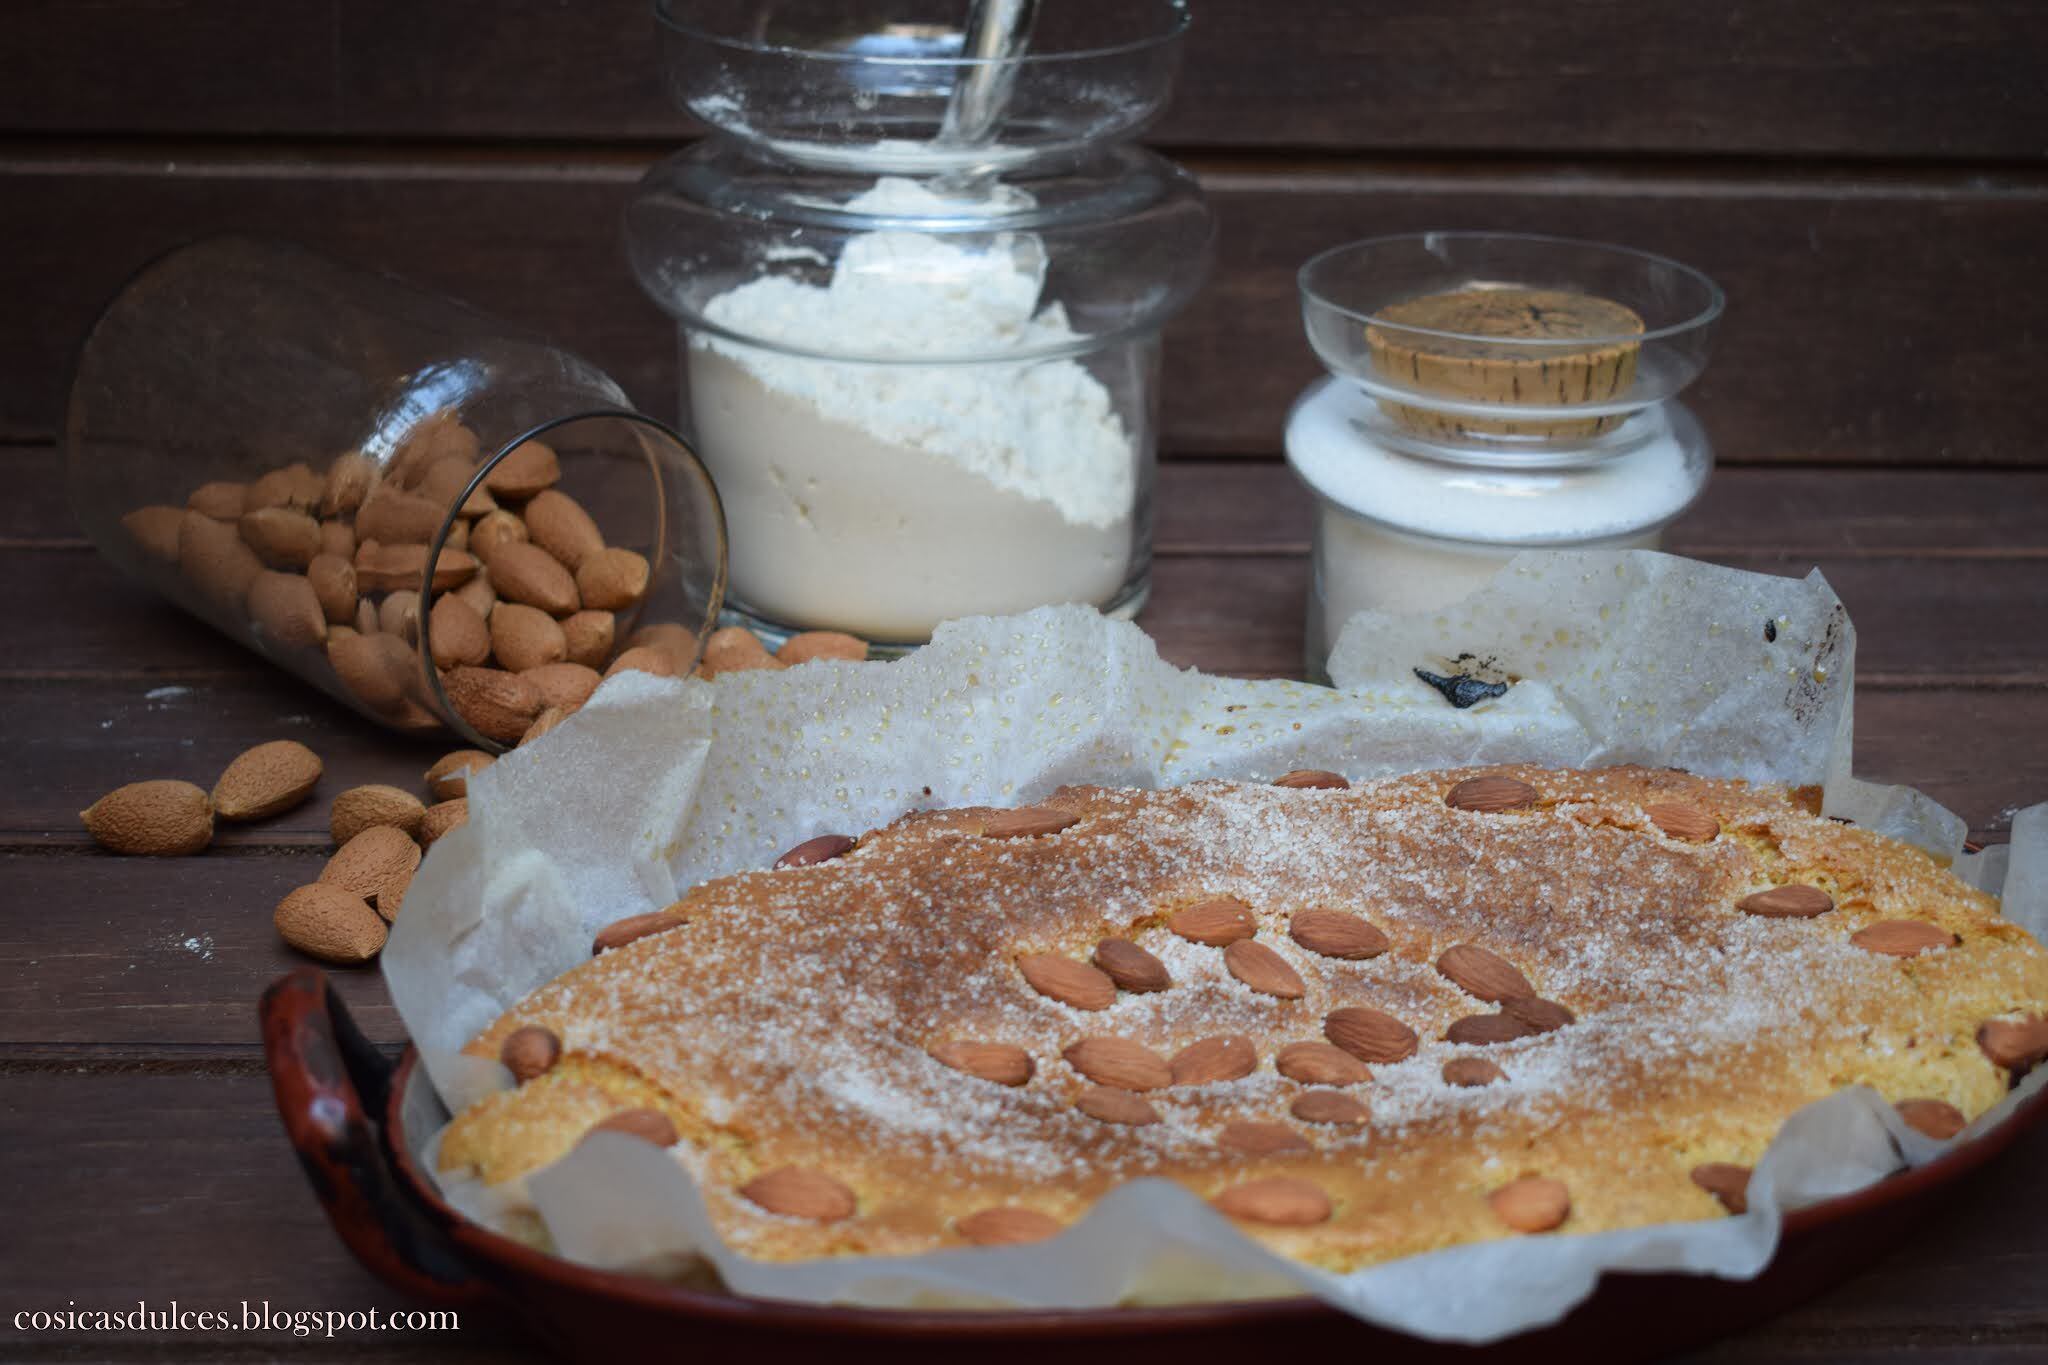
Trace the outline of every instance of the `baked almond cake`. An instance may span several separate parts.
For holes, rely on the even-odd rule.
[[[1790,791],[1663,770],[1553,771],[1511,765],[1350,784],[1334,773],[1293,772],[1272,785],[1215,781],[1156,791],[1066,787],[1032,808],[920,811],[858,838],[821,835],[764,870],[708,881],[670,908],[601,931],[593,958],[531,995],[470,1046],[506,1062],[520,1083],[468,1109],[445,1131],[441,1167],[501,1183],[554,1161],[594,1128],[617,1129],[672,1148],[698,1178],[722,1235],[745,1255],[783,1259],[1030,1241],[1056,1234],[1122,1181],[1160,1176],[1190,1188],[1273,1249],[1336,1271],[1481,1238],[1710,1218],[1742,1209],[1748,1172],[1790,1113],[1849,1084],[1870,1085],[1922,1133],[1952,1137],[2048,1050],[2048,954],[1983,895],[1910,846],[1820,817]]]

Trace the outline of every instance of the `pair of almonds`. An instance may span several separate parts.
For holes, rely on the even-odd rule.
[[[272,817],[296,807],[310,795],[323,771],[319,757],[297,741],[280,740],[254,746],[231,760],[209,794],[189,782],[161,779],[127,784],[100,798],[80,814],[85,829],[98,844],[112,852],[146,856],[181,856],[200,852],[210,844],[216,819],[240,823]]]

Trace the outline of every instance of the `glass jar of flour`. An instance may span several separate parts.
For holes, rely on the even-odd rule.
[[[1309,671],[1319,676],[1341,626],[1362,610],[1419,611],[1445,605],[1484,585],[1515,553],[1528,548],[1658,548],[1664,528],[1697,499],[1712,469],[1712,451],[1696,419],[1673,397],[1701,372],[1724,297],[1710,279],[1673,261],[1618,247],[1512,234],[1430,233],[1357,242],[1315,256],[1299,274],[1305,330],[1330,374],[1302,393],[1289,416],[1285,442],[1289,463],[1318,499],[1307,642]]]
[[[641,284],[679,321],[685,423],[725,502],[731,552],[728,615],[768,634],[831,627],[886,646],[915,646],[945,619],[1075,601],[1134,614],[1148,586],[1160,327],[1196,290],[1210,262],[1212,219],[1191,176],[1126,140],[1165,103],[1186,10],[1165,0],[1119,6],[1048,0],[1020,9],[1031,28],[1001,57],[963,28],[966,2],[795,3],[660,8],[672,91],[714,134],[650,171],[627,213],[626,246]]]

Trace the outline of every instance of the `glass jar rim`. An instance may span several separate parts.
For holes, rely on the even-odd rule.
[[[658,23],[671,32],[734,52],[787,57],[797,60],[881,66],[911,70],[967,70],[993,65],[1037,66],[1086,61],[1143,52],[1177,42],[1193,23],[1188,0],[1157,0],[1157,7],[1171,19],[1160,31],[1124,42],[1096,47],[1027,52],[1010,56],[988,57],[892,55],[800,47],[733,37],[678,17],[678,0],[655,0],[652,7]]]
[[[1670,257],[1623,245],[1547,234],[1458,230],[1390,234],[1347,242],[1318,252],[1301,266],[1296,276],[1299,293],[1315,307],[1372,326],[1408,335],[1446,341],[1503,344],[1534,353],[1555,349],[1581,350],[1598,345],[1637,345],[1673,337],[1711,325],[1725,312],[1726,294],[1709,275]],[[1706,303],[1691,316],[1644,331],[1608,335],[1543,338],[1509,338],[1446,330],[1386,319],[1339,303],[1311,282],[1318,268],[1346,255],[1377,247],[1441,242],[1472,243],[1494,242],[1559,247],[1630,258],[1640,263],[1673,271],[1705,291]]]

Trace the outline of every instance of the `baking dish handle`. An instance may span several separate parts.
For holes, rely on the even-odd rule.
[[[478,1306],[493,1295],[489,1286],[478,1278],[399,1179],[372,1116],[386,1112],[394,1066],[357,1028],[322,971],[302,967],[273,982],[262,997],[260,1012],[266,1060],[283,1125],[330,1223],[357,1259],[382,1281],[419,1299],[446,1307]]]

